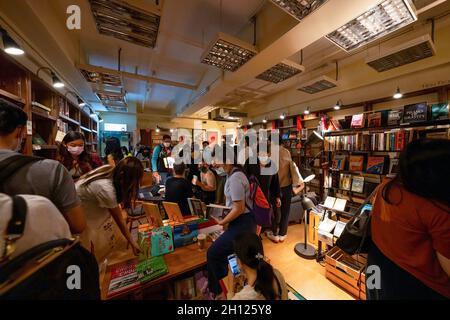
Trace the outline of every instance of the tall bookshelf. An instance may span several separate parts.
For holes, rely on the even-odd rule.
[[[6,54],[1,51],[0,56],[1,73],[0,71],[0,97],[22,108],[27,114],[29,119],[26,142],[22,151],[24,154],[41,156],[46,158],[55,159],[57,151],[57,144],[55,140],[58,131],[65,133],[71,130],[85,133],[87,147],[92,152],[97,152],[98,136],[98,123],[93,119],[83,110],[44,81],[22,66]]]

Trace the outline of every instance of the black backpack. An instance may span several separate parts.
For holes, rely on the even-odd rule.
[[[13,259],[7,259],[13,252],[15,243],[23,234],[26,222],[27,206],[26,202],[21,196],[12,196],[13,206],[11,217],[4,236],[5,246],[0,253],[0,300],[25,299],[100,299],[99,278],[99,271],[96,259],[89,251],[82,247],[78,239],[60,239],[43,243],[28,250]],[[0,163],[0,191],[2,188],[2,184],[20,168],[27,164],[43,159],[18,154],[10,157]]]

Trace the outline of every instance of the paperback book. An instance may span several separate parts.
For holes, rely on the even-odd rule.
[[[364,177],[356,176],[354,176],[352,182],[352,186],[351,191],[354,192],[359,193],[363,193],[364,191]]]
[[[351,174],[341,174],[340,177],[340,188],[343,190],[347,190],[348,192],[351,188],[351,182],[352,178]]]
[[[168,269],[163,257],[161,255],[156,257],[152,257],[146,260],[139,262],[136,267],[136,271],[138,276],[138,279],[140,283],[148,282],[165,274],[168,273]]]
[[[377,156],[370,156],[368,157],[367,166],[367,173],[376,174],[383,174],[384,172],[384,167],[386,159],[385,157]]]
[[[351,155],[349,158],[349,171],[359,171],[357,172],[363,171],[364,156],[362,155]]]

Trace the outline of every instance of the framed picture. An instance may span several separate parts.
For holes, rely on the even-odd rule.
[[[175,299],[178,300],[190,300],[196,297],[196,291],[194,277],[188,277],[190,278],[183,279],[176,282],[175,283]]]
[[[218,132],[216,131],[207,131],[206,134],[207,140],[209,143],[210,144],[214,144],[219,143],[218,134]]]

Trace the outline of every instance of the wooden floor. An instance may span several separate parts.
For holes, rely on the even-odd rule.
[[[314,260],[305,260],[296,255],[294,251],[295,244],[302,241],[304,237],[304,232],[303,225],[297,224],[289,225],[288,235],[287,239],[282,243],[275,244],[269,240],[263,234],[263,241],[265,253],[274,267],[278,269],[283,275],[287,283],[308,300],[352,300],[354,298],[325,278],[325,268]],[[130,249],[126,250],[126,243],[123,237],[119,234],[117,234],[118,243],[115,251],[108,258],[108,264],[113,264],[134,257]]]
[[[295,244],[303,241],[304,237],[304,229],[303,225],[297,224],[289,226],[287,239],[282,243],[276,244],[269,240],[263,235],[263,242],[265,254],[270,260],[271,264],[283,274],[287,283],[308,300],[354,300],[353,297],[334,284],[325,277],[325,268],[314,260],[306,260],[298,256],[294,251]]]

